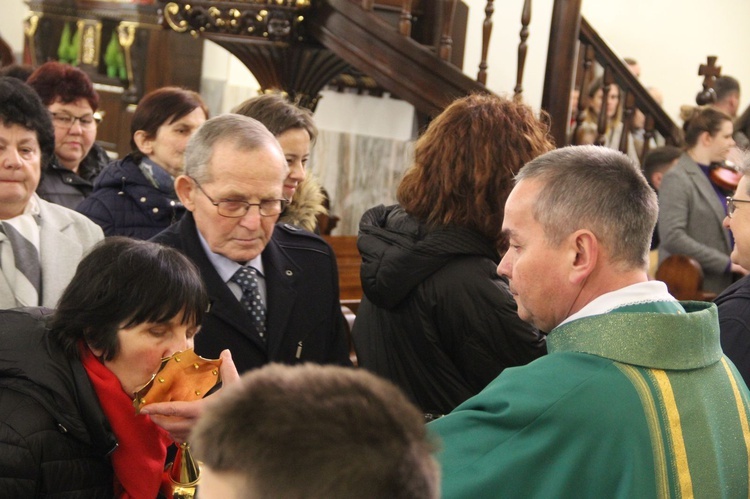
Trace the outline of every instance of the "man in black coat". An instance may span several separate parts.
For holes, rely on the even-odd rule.
[[[210,296],[211,307],[195,340],[195,351],[204,357],[217,358],[223,349],[229,349],[240,373],[270,362],[293,363],[310,362],[349,365],[348,350],[339,300],[338,276],[335,257],[330,247],[319,237],[290,225],[275,223],[287,202],[282,197],[283,182],[288,170],[283,152],[274,137],[257,121],[237,115],[222,115],[207,121],[190,140],[185,155],[186,173],[175,180],[175,191],[189,212],[181,221],[154,237],[153,241],[175,247],[190,257],[199,267]],[[243,268],[254,276],[235,283],[236,275]],[[252,281],[252,290],[247,289],[247,281]]]
[[[750,387],[750,276],[745,276],[725,289],[715,300],[719,313],[721,346],[725,354],[736,366],[746,383]],[[734,240],[734,247],[731,254],[731,262],[750,270],[750,176],[750,156],[746,156],[739,170],[743,173],[734,195],[727,201],[727,216],[723,222],[724,227],[731,230]]]

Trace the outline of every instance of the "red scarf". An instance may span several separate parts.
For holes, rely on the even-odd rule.
[[[97,359],[88,347],[82,344],[78,346],[81,359],[98,397],[100,405],[109,422],[118,441],[118,446],[111,457],[115,478],[114,488],[116,497],[123,499],[127,498],[148,499],[157,497],[162,480],[167,446],[172,444],[167,432],[153,423],[148,415],[136,415],[132,400],[123,390],[118,378]]]

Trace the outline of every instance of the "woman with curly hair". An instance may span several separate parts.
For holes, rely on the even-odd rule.
[[[513,184],[513,176],[525,163],[552,148],[545,125],[524,105],[491,95],[472,95],[455,101],[434,120],[416,144],[413,164],[403,177],[397,192],[398,206],[378,206],[367,211],[360,222],[358,247],[363,259],[361,274],[364,294],[353,329],[353,338],[360,365],[398,384],[424,412],[443,414],[480,391],[506,367],[524,364],[546,353],[544,339],[536,329],[518,318],[516,305],[506,281],[495,272],[506,243],[501,231],[504,204]]]

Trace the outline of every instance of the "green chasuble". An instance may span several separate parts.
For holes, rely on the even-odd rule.
[[[450,414],[427,425],[440,444],[444,498],[709,498],[749,498],[750,435],[748,389],[732,363],[721,353],[716,305],[697,302],[661,302],[623,307],[610,313],[581,318],[555,328],[548,336],[548,355],[522,367],[507,369],[477,395],[460,405]]]

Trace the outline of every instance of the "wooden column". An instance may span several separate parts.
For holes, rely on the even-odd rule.
[[[542,107],[553,118],[551,124],[551,133],[558,146],[564,145],[566,141],[567,118],[569,109],[571,92],[576,63],[576,50],[580,26],[581,0],[555,0],[553,8],[547,62],[542,101]]]

